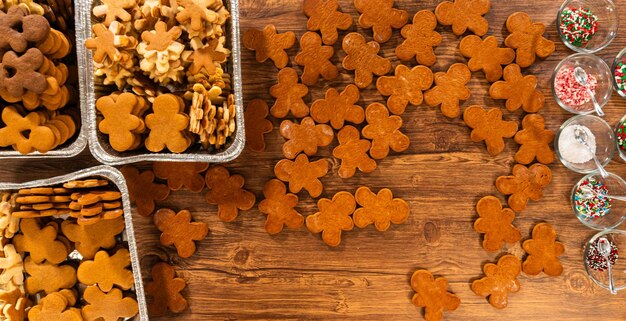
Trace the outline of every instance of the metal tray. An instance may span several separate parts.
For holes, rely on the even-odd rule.
[[[99,161],[108,165],[118,165],[146,161],[199,162],[223,163],[231,161],[240,155],[245,144],[244,111],[243,107],[240,50],[239,15],[239,5],[238,0],[229,0],[225,1],[231,15],[230,24],[230,33],[226,35],[231,39],[231,57],[225,71],[230,73],[232,77],[232,89],[235,97],[236,111],[236,131],[231,142],[227,144],[226,149],[218,152],[211,152],[202,150],[198,147],[181,154],[167,153],[150,153],[145,150],[130,151],[121,153],[112,149],[105,136],[98,131],[96,118],[94,72],[92,53],[84,47],[85,40],[91,37],[92,23],[97,22],[92,19],[91,9],[95,4],[99,4],[101,0],[76,0],[77,42],[77,49],[79,68],[79,75],[81,91],[81,105],[86,106],[82,116],[84,125],[87,129],[89,147],[94,157]]]
[[[133,226],[132,215],[127,186],[124,177],[119,171],[112,167],[106,166],[99,166],[86,169],[70,174],[47,179],[38,180],[20,184],[6,183],[0,182],[0,191],[7,190],[16,190],[35,187],[56,185],[71,181],[95,176],[105,178],[113,183],[118,188],[122,195],[125,225],[125,232],[131,259],[131,264],[134,276],[135,288],[135,292],[139,308],[139,312],[138,317],[130,320],[149,321],[147,310],[139,259]]]
[[[74,138],[73,142],[64,147],[55,149],[44,153],[35,152],[28,154],[22,154],[13,150],[0,150],[0,159],[30,159],[53,158],[70,158],[75,156],[82,152],[88,144],[87,135],[87,129],[85,119],[86,107],[82,98],[84,95],[84,91],[81,80],[79,83],[79,95],[81,98],[79,102],[75,103],[79,105],[79,108],[81,119],[74,119],[81,122],[80,131],[75,134],[76,138]],[[78,34],[79,24],[75,18],[75,26],[76,34]],[[78,64],[79,73],[80,75],[80,70],[84,68],[80,63],[80,59],[79,59]],[[75,10],[79,8],[75,1]],[[76,52],[77,58],[80,58],[79,52]],[[74,45],[75,49],[79,49],[76,43]]]

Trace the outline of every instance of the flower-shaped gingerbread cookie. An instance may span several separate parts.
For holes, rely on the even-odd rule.
[[[509,16],[506,22],[507,29],[511,33],[505,40],[505,45],[516,50],[516,63],[522,67],[530,67],[535,61],[536,57],[545,58],[552,54],[555,50],[555,43],[543,37],[545,30],[544,24],[540,23],[534,23],[528,14],[523,12],[517,12]]]
[[[436,7],[435,12],[439,23],[445,26],[452,26],[452,30],[455,35],[460,36],[469,30],[479,36],[485,35],[488,31],[489,28],[488,21],[482,16],[489,12],[490,6],[490,0],[454,0],[453,2],[449,1],[445,1],[441,3]]]
[[[35,43],[45,40],[50,31],[50,25],[47,19],[42,16],[30,14],[28,10],[18,5],[10,7],[7,12],[0,10],[0,35],[3,35],[0,39],[0,51],[4,52],[9,48],[16,52],[24,52],[28,47],[28,42]]]
[[[363,128],[362,133],[364,137],[372,140],[372,145],[370,151],[371,157],[375,159],[382,159],[387,157],[390,148],[396,152],[401,152],[408,149],[410,142],[409,138],[400,131],[402,124],[402,119],[398,116],[389,116],[389,111],[385,106],[379,103],[373,103],[366,108],[366,117],[367,125]]]
[[[330,126],[323,124],[316,124],[312,118],[306,117],[298,124],[288,120],[283,121],[280,126],[280,134],[287,140],[283,146],[283,155],[289,159],[294,159],[299,153],[304,152],[307,156],[312,156],[316,154],[319,146],[328,146],[332,141],[334,137],[334,132]]]
[[[221,166],[215,166],[208,169],[206,176],[206,184],[209,190],[205,196],[208,203],[213,205],[217,205],[218,209],[218,217],[225,222],[233,221],[237,218],[239,210],[247,211],[254,206],[256,199],[254,194],[248,191],[243,188],[245,181],[241,175],[231,175],[227,169]]]
[[[211,9],[217,4],[215,0],[179,0],[173,3],[175,7],[178,3],[179,8],[176,14],[176,19],[180,24],[184,25],[189,34],[190,37],[196,37],[201,36],[206,24],[218,23],[219,17],[218,13]]]
[[[554,160],[554,153],[550,146],[550,145],[554,140],[555,135],[553,131],[545,129],[545,120],[541,115],[535,114],[530,114],[525,116],[522,122],[523,129],[521,130],[515,135],[514,140],[521,145],[514,157],[515,161],[520,164],[529,164],[535,159],[539,162],[545,164],[551,164]]]
[[[326,46],[322,45],[322,40],[318,34],[313,32],[307,32],[300,38],[300,45],[301,51],[296,55],[294,60],[298,65],[303,66],[302,83],[310,86],[316,84],[320,76],[327,80],[332,80],[338,76],[338,69],[330,60],[334,54],[334,50],[332,46]]]
[[[341,178],[349,178],[354,176],[357,168],[364,173],[371,173],[376,169],[377,165],[376,161],[371,158],[368,152],[370,150],[371,144],[368,140],[360,139],[361,135],[358,129],[352,126],[345,126],[337,135],[339,142],[339,146],[335,147],[333,151],[333,156],[342,161],[338,173]]]
[[[160,239],[161,244],[165,246],[169,246],[173,245],[176,249],[178,254],[181,258],[186,258],[190,257],[195,253],[196,249],[195,241],[200,241],[205,238],[209,231],[208,225],[203,222],[191,222],[192,216],[188,210],[183,210],[177,213],[170,209],[164,208],[157,211],[153,217],[155,226],[162,232]]]
[[[393,197],[393,193],[388,189],[382,189],[376,194],[371,191],[368,187],[359,187],[355,194],[356,201],[361,207],[355,211],[353,217],[355,225],[361,229],[373,223],[378,231],[385,231],[390,227],[391,223],[396,224],[402,224],[407,221],[410,213],[410,209],[408,204],[404,200]]]
[[[359,88],[354,85],[350,84],[340,94],[335,88],[329,88],[326,93],[324,99],[316,100],[311,107],[311,117],[318,123],[330,123],[332,127],[338,130],[344,127],[345,120],[355,124],[361,124],[365,119],[365,114],[363,108],[356,104],[360,98]]]
[[[137,301],[130,297],[123,297],[123,294],[121,290],[116,288],[107,293],[103,292],[96,286],[91,286],[86,288],[83,294],[83,299],[88,303],[82,307],[82,314],[85,321],[93,321],[97,320],[112,321],[121,319],[123,320],[136,316],[139,310]]]
[[[398,29],[403,27],[407,22],[409,18],[409,14],[406,11],[393,8],[394,0],[354,0],[354,6],[361,15],[358,21],[359,25],[363,28],[372,28],[374,40],[380,43],[388,42],[392,35],[392,28]]]
[[[170,190],[166,185],[154,183],[155,177],[153,171],[145,171],[140,173],[138,169],[130,165],[126,165],[120,169],[125,178],[128,188],[130,201],[136,204],[138,213],[143,216],[147,216],[151,215],[155,208],[155,202],[164,200],[169,196]]]
[[[496,181],[496,187],[502,194],[509,195],[508,200],[509,207],[518,213],[524,210],[529,199],[535,201],[537,201],[543,197],[543,188],[551,182],[552,178],[552,172],[548,167],[542,164],[534,164],[528,168],[523,165],[517,164],[513,167],[512,176],[501,176]]]
[[[180,163],[172,162],[155,162],[153,165],[153,171],[156,177],[167,180],[169,188],[174,191],[182,189],[184,187],[193,192],[198,193],[202,191],[205,185],[205,182],[203,174],[209,167],[209,163],[191,162]]]
[[[501,119],[503,114],[500,108],[494,108],[487,110],[479,106],[471,106],[466,109],[463,116],[465,122],[469,127],[473,129],[470,136],[471,140],[475,142],[485,141],[489,154],[493,156],[497,155],[503,151],[505,146],[504,139],[513,137],[517,133],[518,125],[513,121],[505,121]]]
[[[186,283],[184,279],[176,277],[176,275],[174,267],[164,262],[161,262],[154,265],[151,271],[152,281],[147,284],[145,288],[147,294],[152,297],[152,301],[148,306],[148,311],[151,316],[164,316],[168,310],[178,314],[188,308],[188,303],[184,297],[180,293],[186,287]]]
[[[520,284],[517,278],[521,270],[521,263],[519,259],[512,255],[505,255],[500,258],[497,264],[488,263],[483,268],[485,275],[482,279],[476,280],[472,283],[471,288],[474,293],[480,296],[489,298],[489,303],[496,308],[501,309],[505,308],[508,303],[508,294],[518,292],[520,288]]]
[[[244,113],[245,126],[246,130],[246,146],[256,152],[260,152],[264,151],[266,147],[264,135],[271,132],[273,129],[273,125],[271,121],[267,119],[269,112],[269,108],[266,102],[261,99],[255,99],[249,102]]]
[[[470,98],[471,93],[467,85],[471,78],[471,72],[465,64],[458,63],[451,65],[447,72],[439,72],[434,74],[434,80],[435,86],[424,93],[424,100],[428,106],[434,106],[441,105],[441,111],[444,116],[451,118],[457,118],[460,114],[459,100],[466,100]]]
[[[267,215],[265,226],[265,230],[270,234],[277,234],[281,232],[285,226],[294,229],[300,228],[304,223],[304,217],[293,208],[298,204],[298,196],[294,194],[288,193],[284,183],[276,179],[272,179],[265,184],[263,191],[265,199],[260,202],[258,206],[260,212]]]
[[[319,178],[325,176],[328,171],[328,163],[324,158],[310,163],[308,157],[304,154],[300,154],[294,161],[286,159],[279,161],[275,166],[274,170],[276,177],[282,181],[289,183],[289,190],[293,193],[298,193],[303,189],[307,190],[311,197],[316,198],[320,196],[323,190],[323,185]]]
[[[308,93],[308,86],[298,83],[298,76],[296,70],[289,68],[284,68],[278,74],[278,83],[270,88],[270,93],[276,100],[275,104],[271,107],[270,112],[273,117],[280,118],[285,118],[290,111],[296,118],[301,118],[307,116],[309,113],[309,108],[303,99]]]
[[[556,241],[557,234],[554,228],[549,223],[539,223],[533,228],[532,235],[532,239],[524,241],[523,246],[528,255],[522,266],[524,272],[529,275],[537,275],[542,271],[548,275],[553,276],[557,276],[561,275],[563,271],[563,267],[558,258],[558,257],[564,253],[565,249],[563,244]]]
[[[167,23],[160,21],[155,24],[155,30],[145,31],[141,34],[142,42],[136,47],[137,53],[141,55],[140,68],[149,74],[151,78],[164,83],[168,81],[172,72],[182,71],[182,68],[175,69],[174,65],[180,58],[185,46],[176,40],[180,38],[182,31],[180,27],[175,26],[168,30]]]
[[[325,243],[330,246],[337,246],[340,244],[342,231],[349,231],[353,229],[354,223],[351,216],[355,210],[356,204],[354,196],[347,192],[339,192],[333,196],[332,200],[324,198],[320,199],[317,204],[319,212],[312,215],[307,216],[306,221],[307,228],[313,233],[322,233],[322,238]]]
[[[498,251],[505,242],[511,244],[521,240],[521,233],[512,223],[515,218],[515,214],[510,208],[503,208],[500,200],[493,196],[486,196],[477,202],[476,210],[480,217],[474,223],[474,229],[479,233],[484,234],[483,247],[486,251],[494,252]]]
[[[423,317],[427,321],[438,321],[442,319],[444,310],[449,311],[455,311],[462,301],[457,296],[447,291],[448,281],[444,278],[434,278],[430,271],[424,270],[418,270],[413,273],[410,281],[412,289],[416,292],[412,298],[412,303],[418,307],[424,307],[425,312]]]
[[[287,32],[282,34],[278,34],[274,25],[267,25],[263,30],[251,29],[248,30],[244,33],[242,42],[245,47],[252,51],[256,51],[256,60],[259,62],[264,62],[268,59],[272,60],[277,68],[281,69],[287,66],[289,59],[289,57],[285,51],[293,46],[296,41],[296,35],[292,32]]]
[[[84,41],[87,49],[93,50],[93,59],[95,63],[103,64],[107,56],[111,62],[119,62],[123,56],[118,48],[125,48],[134,47],[136,44],[136,38],[122,34],[121,34],[124,27],[115,20],[108,28],[103,24],[94,24],[92,27],[92,31],[95,36]]]
[[[364,37],[358,33],[350,33],[344,37],[342,47],[346,55],[342,63],[345,70],[355,70],[355,84],[360,88],[365,88],[371,84],[373,80],[373,75],[381,76],[389,73],[392,68],[391,61],[378,55],[380,49],[380,45],[374,41],[367,43]]]
[[[21,253],[28,252],[33,262],[38,264],[44,261],[54,264],[58,264],[64,261],[68,254],[68,249],[62,241],[57,240],[57,229],[53,226],[49,225],[41,227],[36,219],[22,219],[20,225],[21,234],[16,235],[13,239],[13,243],[17,251]]]
[[[352,15],[338,11],[339,7],[337,0],[304,0],[303,7],[305,15],[309,17],[307,24],[307,29],[313,31],[321,31],[323,43],[327,45],[334,45],[338,39],[338,30],[346,30],[352,26],[353,22]]]
[[[502,65],[507,65],[513,62],[515,55],[515,51],[509,48],[502,48],[498,47],[497,37],[489,36],[483,40],[479,36],[471,35],[463,38],[460,44],[460,50],[461,54],[469,59],[468,66],[471,71],[483,71],[488,82],[493,82],[498,81],[503,75]]]
[[[129,250],[123,248],[118,250],[115,254],[111,256],[105,251],[101,251],[97,252],[93,260],[87,260],[82,262],[79,266],[77,272],[77,277],[79,282],[88,285],[97,285],[103,292],[108,292],[116,286],[124,290],[130,289],[134,284],[133,272],[127,268],[131,263]]]
[[[384,76],[379,78],[376,83],[378,91],[385,96],[390,96],[387,102],[387,106],[393,114],[400,115],[404,113],[406,106],[410,103],[415,106],[419,106],[423,101],[423,91],[430,89],[433,82],[433,74],[430,68],[423,66],[417,66],[411,69],[404,65],[398,65],[395,70],[395,76]]]
[[[543,94],[537,88],[537,78],[533,75],[522,76],[520,67],[516,64],[511,64],[504,68],[504,81],[498,81],[492,84],[489,90],[490,96],[495,99],[506,99],[506,108],[510,111],[514,111],[520,108],[529,113],[535,113],[544,107],[545,99]]]
[[[185,131],[189,125],[189,116],[183,113],[185,106],[183,100],[172,94],[161,94],[153,101],[153,113],[146,116],[145,123],[150,130],[149,136],[145,141],[145,147],[152,152],[159,152],[166,148],[174,153],[182,153],[191,145],[192,139],[187,136]]]
[[[426,66],[430,66],[434,64],[436,60],[433,47],[438,46],[442,41],[441,35],[435,31],[437,24],[436,16],[429,10],[423,10],[416,13],[413,19],[413,24],[405,25],[400,32],[405,39],[403,43],[396,48],[395,52],[397,57],[403,61],[410,61],[414,56],[418,64]]]

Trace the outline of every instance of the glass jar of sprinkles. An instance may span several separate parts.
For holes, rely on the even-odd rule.
[[[598,173],[593,173],[584,177],[574,186],[571,197],[572,205],[575,215],[584,225],[593,229],[602,230],[616,227],[624,221],[626,214],[626,202],[614,199],[610,197],[611,195],[620,196],[626,195],[626,182],[620,177],[610,172],[608,178],[602,178]]]
[[[615,139],[617,147],[617,149],[621,158],[625,161],[626,161],[626,114],[625,116],[621,118],[618,122],[615,127]]]
[[[563,43],[569,48],[577,52],[586,53],[593,53],[603,49],[611,43],[617,34],[619,23],[618,13],[615,5],[612,0],[566,0],[562,5],[557,15],[556,23],[557,25],[557,31]]]
[[[616,230],[608,230],[597,233],[586,243],[583,255],[583,260],[588,277],[598,285],[608,291],[609,289],[608,267],[609,261],[611,264],[614,284],[617,290],[622,290],[626,288],[626,261],[623,257],[623,254],[626,249],[626,231]],[[601,240],[609,242],[611,250],[608,256],[608,261],[601,253],[598,246]]]
[[[613,85],[615,90],[621,97],[626,98],[626,48],[624,48],[616,57],[612,66],[613,78]]]

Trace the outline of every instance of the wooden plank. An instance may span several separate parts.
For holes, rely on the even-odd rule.
[[[564,273],[559,277],[521,275],[522,291],[511,295],[509,307],[498,311],[470,291],[470,282],[481,275],[481,266],[498,258],[482,250],[480,237],[471,229],[476,216],[474,205],[480,197],[497,193],[493,183],[497,176],[509,174],[517,144],[508,140],[505,152],[496,157],[488,156],[484,146],[469,141],[469,130],[459,119],[449,120],[433,107],[409,107],[403,117],[403,131],[412,139],[409,151],[382,160],[374,173],[343,180],[337,176],[338,161],[332,158],[331,147],[322,149],[317,157],[329,159],[333,169],[322,179],[325,185],[324,198],[344,190],[352,192],[362,184],[376,189],[388,187],[410,203],[412,213],[407,224],[393,227],[385,233],[378,233],[372,227],[346,232],[339,248],[329,248],[305,228],[270,237],[263,229],[264,217],[257,209],[242,213],[234,223],[223,223],[215,216],[216,208],[207,204],[202,194],[178,191],[158,206],[190,209],[197,220],[207,222],[212,230],[209,236],[198,244],[199,252],[190,259],[179,259],[172,250],[162,250],[158,244],[158,234],[148,218],[135,216],[136,231],[145,275],[153,261],[158,257],[170,259],[190,283],[184,294],[190,299],[191,309],[173,319],[180,320],[419,320],[422,311],[411,304],[410,276],[417,268],[425,268],[450,280],[450,289],[461,297],[462,303],[457,311],[445,314],[446,320],[626,320],[624,292],[614,297],[586,277],[582,260],[582,246],[595,232],[584,227],[573,215],[569,201],[572,185],[582,176],[571,172],[558,163],[551,165],[555,179],[540,202],[532,203],[515,221],[526,239],[535,223],[545,220],[555,226],[567,250],[562,258]],[[547,102],[542,112],[550,129],[557,130],[561,123],[572,116],[559,108],[551,97],[550,78],[556,64],[571,53],[559,40],[554,25],[560,1],[549,0],[517,1],[492,1],[492,10],[487,16],[491,33],[502,42],[507,34],[504,22],[512,12],[525,11],[548,27],[547,37],[557,43],[557,51],[545,61],[540,61],[525,71],[537,75]],[[301,0],[240,0],[242,30],[274,23],[281,32],[293,30],[299,38],[305,31],[306,19],[301,11]],[[281,158],[282,139],[276,130],[267,136],[268,150],[260,154],[246,150],[239,159],[227,165],[230,171],[246,176],[246,187],[262,199],[262,185],[272,177],[274,164]],[[56,160],[44,163],[33,161],[3,161],[0,171],[1,181],[22,181],[59,175],[97,164],[86,151],[74,161]],[[276,81],[276,70],[270,63],[258,64],[252,52],[243,51],[244,99],[262,98],[272,103],[268,90]],[[454,62],[465,62],[458,52],[459,38],[452,35],[449,28],[439,26],[445,42],[436,49],[438,60],[433,69],[441,72]],[[502,106],[502,102],[489,99],[488,84],[481,73],[475,73],[470,84],[473,96],[465,105]],[[312,86],[308,101],[321,98],[328,87],[342,89],[353,80],[353,74],[344,71],[339,79]],[[606,108],[608,121],[613,124],[626,112],[626,104],[616,93]],[[413,14],[422,9],[433,9],[439,1],[396,0],[397,6]],[[618,37],[612,45],[598,54],[609,62],[626,44],[626,38]],[[382,46],[384,55],[391,58],[395,66],[399,63],[392,51],[402,41],[397,30],[393,38]],[[315,201],[302,192],[298,210],[308,216],[316,211]],[[363,92],[361,105],[385,101],[372,85]],[[626,172],[617,155],[608,169],[621,175]],[[342,10],[358,18],[351,1],[341,0]],[[334,61],[339,67],[344,55],[337,43]],[[519,121],[523,114],[506,112],[506,117]],[[513,253],[521,253],[520,244],[506,248]],[[353,26],[351,30],[363,32],[371,38],[371,32]],[[288,52],[293,57],[297,51],[295,47]],[[623,17],[626,10],[620,6],[619,11]]]

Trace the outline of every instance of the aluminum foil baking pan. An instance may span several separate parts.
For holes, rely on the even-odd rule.
[[[0,159],[30,159],[53,158],[68,158],[76,156],[84,150],[88,143],[87,134],[87,129],[85,120],[86,106],[83,99],[84,93],[82,81],[80,81],[79,91],[80,101],[75,103],[79,105],[81,119],[74,119],[81,122],[80,131],[75,134],[75,138],[69,140],[63,147],[52,150],[45,153],[34,152],[29,154],[22,154],[11,149],[4,150],[0,150]],[[75,26],[76,32],[78,35],[79,23],[75,18]],[[80,64],[80,59],[78,62],[79,75],[81,69],[84,69],[84,66]],[[75,2],[75,9],[78,9],[78,5]],[[80,54],[77,52],[77,58],[80,58]],[[75,43],[74,48],[78,49]]]
[[[145,161],[201,162],[222,163],[231,161],[240,155],[245,145],[244,111],[243,106],[240,52],[239,11],[239,0],[227,0],[225,4],[231,13],[230,30],[226,35],[230,40],[232,53],[225,71],[232,75],[231,83],[232,91],[235,97],[236,111],[236,132],[224,149],[214,152],[203,150],[198,146],[193,146],[183,154],[165,153],[149,153],[144,149],[119,153],[110,146],[105,135],[100,133],[97,128],[95,101],[96,101],[92,52],[84,47],[85,40],[91,37],[91,31],[92,23],[98,23],[92,16],[91,11],[94,6],[101,4],[101,0],[75,0],[76,5],[77,35],[77,48],[81,89],[81,104],[86,106],[83,116],[83,125],[87,127],[89,147],[94,157],[101,162],[108,165],[117,165]]]
[[[139,308],[138,318],[132,320],[149,321],[147,310],[139,259],[133,225],[131,208],[128,196],[128,189],[124,177],[119,171],[112,167],[106,166],[98,166],[69,174],[48,179],[39,180],[18,184],[0,182],[0,191],[7,190],[16,191],[23,188],[27,188],[56,185],[64,183],[69,181],[83,179],[89,177],[101,177],[106,179],[113,183],[118,188],[122,195],[125,225],[125,234],[131,258],[131,264],[134,276],[135,288],[135,292]]]

